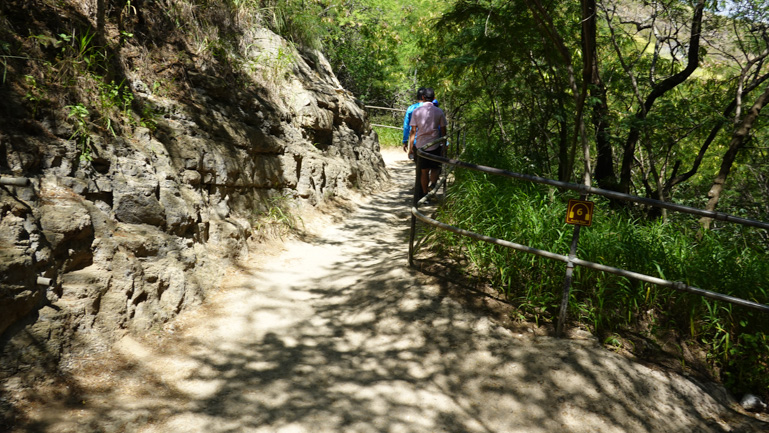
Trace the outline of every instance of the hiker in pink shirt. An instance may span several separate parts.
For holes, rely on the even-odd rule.
[[[431,102],[436,98],[433,88],[426,88],[422,98],[422,104],[413,111],[410,122],[411,129],[409,136],[409,154],[415,153],[415,148],[437,156],[443,156],[443,144],[445,140],[437,140],[446,135],[447,122],[444,112]],[[421,173],[420,182],[422,191],[419,195],[420,198],[428,192],[428,185],[436,183],[441,170],[441,164],[423,157],[421,164]]]

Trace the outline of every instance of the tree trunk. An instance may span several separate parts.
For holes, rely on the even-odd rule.
[[[769,101],[769,87],[767,87],[750,109],[733,133],[729,146],[724,156],[718,173],[711,188],[707,194],[708,202],[705,209],[711,211],[715,211],[726,181],[735,160],[739,152],[743,147],[748,138],[751,130],[762,109]],[[706,230],[709,229],[712,222],[711,218],[702,217],[700,220],[701,227]]]
[[[543,6],[540,0],[525,0],[525,2],[532,13],[534,18],[538,23],[547,37],[551,40],[562,59],[568,75],[570,89],[575,98],[577,113],[575,125],[580,132],[584,130],[584,123],[582,119],[582,107],[580,101],[580,91],[578,88],[574,72],[570,51],[553,23],[553,21]],[[559,158],[559,180],[564,181],[570,181],[575,159],[576,142],[578,138],[576,134],[572,140],[571,146],[565,158]]]
[[[630,193],[631,178],[636,146],[641,134],[642,125],[653,105],[656,100],[667,92],[685,81],[697,69],[699,61],[700,36],[704,5],[704,0],[698,0],[694,10],[692,21],[687,64],[686,69],[664,80],[653,87],[651,92],[647,97],[643,105],[636,114],[636,119],[628,135],[623,151],[622,164],[620,170],[619,191],[625,193]]]
[[[673,187],[687,180],[696,174],[704,158],[705,154],[709,147],[715,139],[718,133],[726,123],[726,118],[728,118],[737,105],[737,96],[726,106],[722,114],[723,118],[716,123],[703,143],[694,161],[690,170],[679,175],[678,170],[680,166],[680,161],[677,161],[670,177],[664,184],[664,195],[671,196]],[[765,74],[755,80],[742,92],[741,97],[744,98],[769,78],[769,74]]]
[[[564,182],[569,182],[571,175],[571,168],[569,165],[569,144],[568,123],[564,120],[559,121],[559,136],[558,145],[559,153],[558,180]]]
[[[100,44],[104,45],[106,42],[105,26],[106,10],[106,4],[107,0],[96,0],[96,15],[97,39]]]
[[[592,173],[589,143],[587,135],[584,117],[585,105],[589,84],[594,84],[595,80],[598,75],[598,60],[596,44],[596,15],[597,10],[595,0],[581,0],[582,12],[582,37],[583,59],[583,79],[581,93],[577,103],[577,115],[578,135],[581,141],[583,149],[584,170],[583,177],[583,184],[590,187],[592,183]]]
[[[584,58],[592,60],[585,65],[584,77],[586,82],[590,83],[590,95],[599,102],[594,105],[591,118],[595,130],[596,154],[595,178],[600,188],[616,189],[616,176],[613,166],[613,150],[608,136],[607,125],[609,113],[605,86],[600,77],[597,51],[596,34],[596,26],[597,12],[595,0],[583,0],[583,46],[585,50],[589,50],[590,55]]]

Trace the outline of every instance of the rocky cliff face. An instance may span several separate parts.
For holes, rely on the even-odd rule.
[[[114,332],[147,330],[170,319],[186,307],[202,302],[231,260],[247,252],[248,240],[260,231],[259,216],[280,203],[295,201],[316,205],[334,197],[373,187],[387,178],[377,141],[360,103],[340,86],[323,56],[318,52],[300,51],[265,29],[250,29],[240,69],[194,49],[182,33],[164,31],[168,23],[157,2],[144,3],[141,10],[128,14],[107,10],[107,38],[102,47],[107,59],[102,73],[85,67],[62,83],[49,74],[67,74],[60,57],[79,35],[97,31],[93,11],[83,2],[7,1],[0,8],[0,54],[5,54],[0,95],[0,174],[7,184],[0,186],[0,325],[4,375],[29,365],[54,364],[72,339],[109,341]],[[105,107],[104,94],[116,101],[126,103],[123,107]],[[30,179],[25,186],[8,185],[10,177]],[[130,41],[120,38],[130,29],[134,34]],[[238,29],[232,17],[223,24]],[[120,22],[110,22],[119,13]]]

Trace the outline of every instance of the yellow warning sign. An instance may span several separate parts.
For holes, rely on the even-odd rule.
[[[568,203],[568,208],[567,212],[566,223],[575,225],[588,226],[592,225],[593,216],[594,202],[588,201],[570,199]]]

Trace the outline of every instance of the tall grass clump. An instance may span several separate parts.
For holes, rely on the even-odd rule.
[[[322,20],[324,13],[323,7],[317,2],[309,2],[298,0],[230,0],[233,6],[240,8],[251,9],[253,13],[260,15],[267,26],[276,33],[296,44],[313,49],[322,49],[322,39],[325,33],[325,29]]]
[[[697,345],[706,351],[711,372],[734,390],[749,390],[769,395],[769,314],[673,290],[611,274],[578,267],[575,272],[569,305],[569,317],[590,328],[599,336],[630,331],[658,341],[674,341]],[[582,259],[675,281],[769,305],[769,252],[753,229],[735,226],[698,234],[699,227],[695,218],[688,215],[674,215],[668,221],[650,220],[631,206],[612,206],[603,198],[591,197],[596,204],[593,225],[581,230],[577,256]],[[482,234],[561,254],[568,254],[573,228],[565,224],[566,202],[577,195],[521,181],[458,168],[439,217],[443,222]],[[515,316],[539,321],[552,321],[559,307],[565,264],[444,232],[435,233],[443,252],[467,259],[469,272],[481,277],[516,306]],[[526,171],[515,155],[488,151],[487,147],[470,145],[463,156],[464,160],[514,171]]]
[[[377,133],[380,145],[387,148],[398,148],[402,147],[402,131],[389,128],[385,128],[379,127],[374,126],[373,128]]]
[[[455,171],[455,182],[448,191],[445,203],[441,211],[441,220],[453,225],[485,235],[523,244],[536,248],[567,254],[569,247],[568,227],[563,223],[562,208],[563,197],[551,189],[525,182],[479,172],[459,169]],[[562,277],[562,264],[524,253],[454,235],[448,232],[438,232],[439,244],[448,249],[450,253],[457,254],[468,260],[473,271],[486,279],[509,299],[518,303],[520,316],[538,321],[548,320],[553,316],[560,301],[560,281]],[[501,157],[480,147],[469,145],[462,158],[479,164],[514,170],[520,167],[520,163],[510,156]]]
[[[381,147],[402,147],[402,142],[403,132],[402,127],[404,120],[405,112],[385,110],[377,108],[367,108],[369,115],[369,120],[372,125],[378,136]],[[374,125],[385,125],[383,126],[373,126]]]

